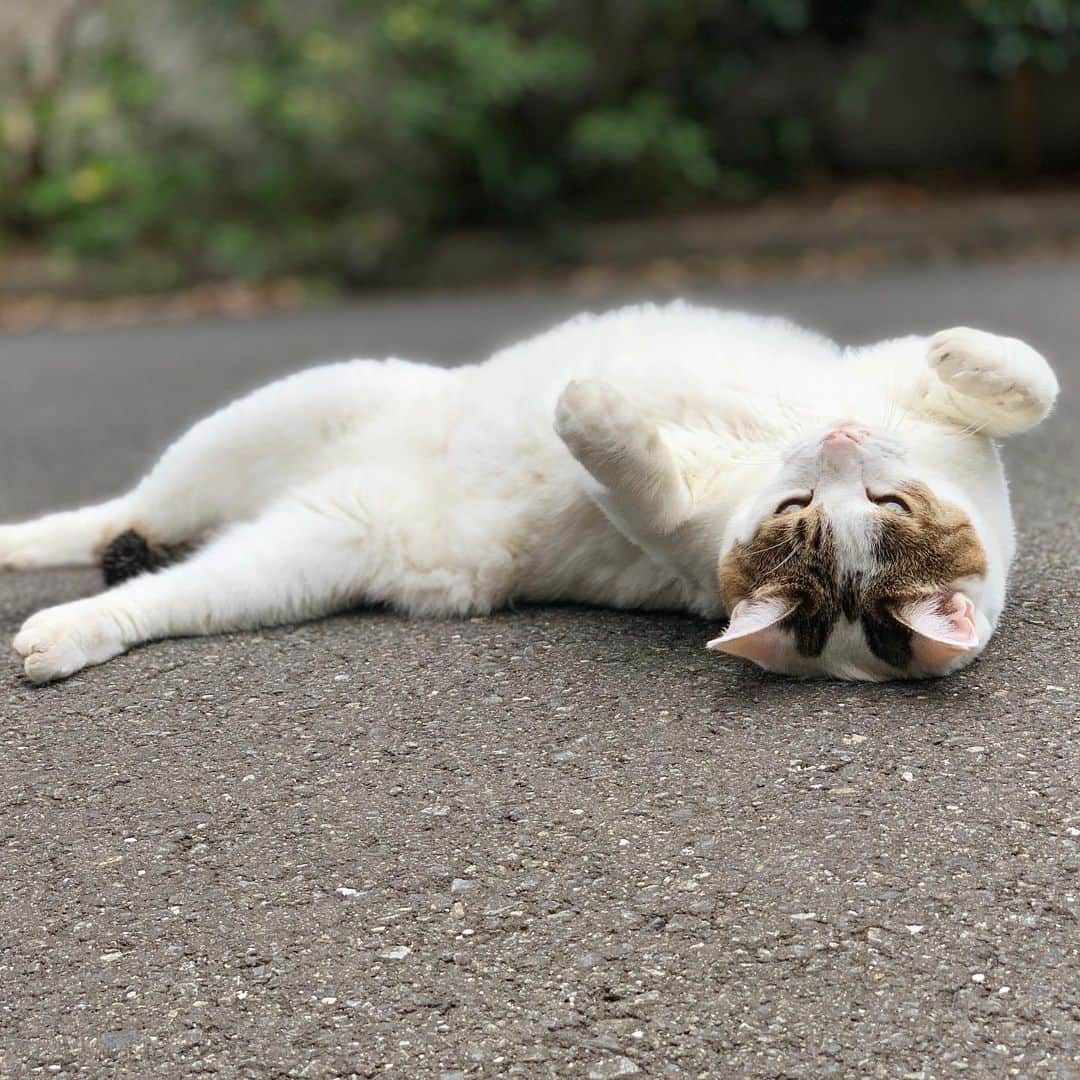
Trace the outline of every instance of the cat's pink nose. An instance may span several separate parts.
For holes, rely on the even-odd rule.
[[[862,442],[870,434],[867,428],[857,424],[845,422],[840,424],[825,436],[824,442],[835,445],[854,445]]]
[[[826,443],[837,445],[838,444],[849,444],[854,445],[858,442],[849,432],[843,429],[836,429],[827,435],[825,439]]]

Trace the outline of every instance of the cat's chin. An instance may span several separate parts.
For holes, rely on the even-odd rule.
[[[931,680],[948,676],[971,663],[974,657],[968,657],[944,669],[938,670],[916,667],[906,670],[863,667],[857,660],[846,663],[839,661],[826,667],[807,664],[794,665],[787,667],[774,667],[750,661],[746,665],[757,671],[781,678],[807,682],[824,681],[878,683]]]
[[[969,598],[959,593],[947,592],[907,606],[900,614],[906,622],[898,625],[907,642],[902,664],[890,664],[871,649],[864,624],[841,619],[833,626],[824,647],[812,657],[800,653],[797,636],[783,626],[796,609],[796,605],[780,598],[736,603],[725,633],[707,642],[706,649],[730,655],[771,674],[798,679],[873,682],[931,679],[953,674],[975,660],[993,630]]]

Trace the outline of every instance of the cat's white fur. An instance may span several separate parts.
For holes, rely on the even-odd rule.
[[[781,320],[707,310],[681,304],[583,316],[474,365],[449,370],[396,360],[359,360],[307,370],[261,389],[195,425],[172,446],[135,490],[107,503],[0,529],[0,566],[12,568],[91,564],[114,535],[132,527],[158,544],[202,543],[189,559],[92,597],[42,611],[27,621],[13,644],[35,682],[62,678],[147,640],[292,622],[361,604],[385,603],[414,616],[485,613],[514,601],[570,600],[626,608],[684,609],[714,619],[723,615],[716,582],[717,560],[737,538],[746,539],[793,483],[831,424],[853,418],[881,435],[883,450],[868,465],[920,479],[968,512],[988,553],[989,574],[971,585],[982,647],[1001,614],[1014,538],[1005,480],[993,440],[1026,429],[1046,416],[1058,388],[1043,357],[1019,341],[962,328],[849,350]],[[837,634],[816,670],[846,677],[879,678],[889,674],[865,660],[855,626]]]

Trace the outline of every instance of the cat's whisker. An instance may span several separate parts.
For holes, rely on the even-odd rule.
[[[949,435],[960,440],[966,440],[974,437],[981,433],[988,423],[988,420],[981,423],[967,426],[957,431],[948,431]]]
[[[896,431],[912,418],[911,410],[906,406],[900,396],[896,392],[895,377],[891,380],[885,431],[890,432]]]
[[[789,536],[783,540],[776,544],[754,549],[746,554],[754,556],[768,552],[785,546],[792,542],[793,538]]]
[[[904,422],[911,419],[911,412],[900,400],[896,400],[891,403],[890,408],[891,413],[894,418],[894,426],[898,427]]]
[[[771,572],[774,573],[777,571],[793,558],[797,554],[799,549],[794,537],[791,537],[792,545],[792,549],[790,553],[775,566],[773,567]]]

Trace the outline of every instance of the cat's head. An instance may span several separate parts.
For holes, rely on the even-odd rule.
[[[719,566],[719,589],[731,621],[725,633],[708,646],[750,660],[771,671],[794,675],[868,679],[943,675],[971,661],[985,645],[1000,608],[1000,598],[987,598],[988,550],[979,534],[973,509],[964,493],[912,458],[904,441],[844,422],[789,448],[772,481],[747,499],[738,514]]]

